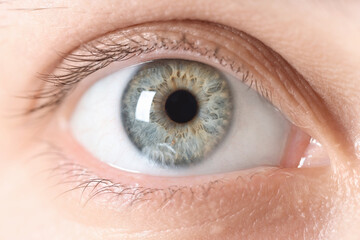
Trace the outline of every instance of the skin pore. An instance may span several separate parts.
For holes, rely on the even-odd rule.
[[[346,239],[359,239],[360,215],[359,161],[360,155],[360,46],[360,3],[356,1],[305,1],[196,0],[188,1],[142,0],[130,1],[118,0],[96,1],[79,0],[73,1],[14,0],[0,2],[0,200],[0,239],[7,239]],[[59,144],[66,142],[52,124],[56,114],[50,114],[40,119],[25,115],[13,117],[19,111],[31,107],[36,100],[20,98],[41,87],[43,83],[38,77],[38,73],[50,73],[62,60],[60,53],[70,53],[83,44],[109,33],[138,24],[172,20],[198,20],[218,23],[243,31],[259,40],[278,53],[303,76],[320,100],[326,121],[306,126],[310,133],[323,144],[331,161],[331,167],[286,170],[253,175],[249,173],[227,173],[224,182],[210,176],[184,180],[185,189],[164,204],[162,193],[148,195],[155,199],[130,206],[105,198],[99,198],[84,205],[81,198],[81,190],[62,194],[74,187],[71,182],[79,179],[68,173],[74,172],[74,168],[56,168],[59,158],[53,156],[39,157],[44,151],[44,145],[37,140],[46,137]],[[79,153],[82,164],[98,174],[115,176],[114,170],[85,161],[89,157]],[[131,175],[134,182],[151,182],[155,186],[159,186],[165,182],[153,177],[150,181]],[[214,182],[205,194],[200,184],[192,187],[192,183]],[[301,119],[302,115],[294,113],[293,117]],[[175,185],[180,185],[176,180],[169,180]],[[49,174],[48,169],[55,169]]]

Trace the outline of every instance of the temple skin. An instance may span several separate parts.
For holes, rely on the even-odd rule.
[[[360,3],[356,1],[298,1],[202,0],[183,1],[119,0],[94,1],[80,0],[46,1],[40,0],[19,0],[15,1],[0,1],[0,169],[0,239],[352,239],[360,239],[360,170],[359,166],[360,150],[360,46]],[[80,204],[76,193],[56,198],[63,190],[59,187],[50,187],[43,173],[53,159],[33,158],[42,148],[36,140],[44,135],[44,130],[53,116],[48,116],[42,125],[25,116],[15,118],[16,110],[28,108],[33,102],[16,97],[42,86],[36,74],[51,71],[61,61],[58,52],[68,53],[84,43],[110,32],[132,25],[155,21],[165,21],[175,19],[192,19],[216,22],[239,29],[255,37],[280,54],[296,69],[302,74],[319,96],[327,111],[332,127],[321,131],[323,143],[331,160],[331,168],[287,171],[280,174],[255,175],[250,181],[244,180],[238,187],[237,176],[229,175],[225,185],[215,185],[209,195],[194,200],[189,192],[184,192],[182,197],[177,196],[165,207],[158,203],[137,205],[132,208],[119,205],[108,206],[99,200],[84,206]],[[322,126],[314,125],[312,131],[317,132]]]

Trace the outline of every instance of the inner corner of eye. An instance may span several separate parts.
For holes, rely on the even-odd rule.
[[[121,69],[101,79],[84,93],[71,117],[70,123],[73,136],[88,152],[98,159],[112,166],[126,171],[157,175],[192,175],[228,172],[264,166],[279,166],[298,167],[294,162],[299,161],[309,141],[309,137],[301,131],[290,124],[283,115],[257,93],[238,79],[204,63],[179,59],[160,59]]]

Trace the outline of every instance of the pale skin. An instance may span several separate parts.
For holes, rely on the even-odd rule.
[[[289,1],[281,0],[269,1],[225,0],[157,1],[147,0],[125,1],[121,0],[95,1],[80,0],[72,1],[17,0],[13,1],[0,1],[0,197],[0,239],[355,239],[360,239],[360,50],[360,3],[356,1]],[[307,129],[322,142],[332,165],[324,168],[311,168],[282,172],[292,174],[257,175],[248,181],[237,182],[242,173],[227,173],[224,183],[216,183],[208,195],[195,186],[220,178],[211,176],[174,180],[151,179],[152,187],[163,187],[170,182],[180,186],[193,187],[195,196],[185,192],[181,195],[175,195],[168,204],[162,206],[160,196],[152,195],[154,200],[130,206],[105,200],[89,201],[87,205],[79,204],[79,192],[61,193],[70,189],[65,183],[60,186],[56,183],[67,179],[49,178],[46,169],[53,168],[55,159],[35,158],[41,151],[42,146],[35,140],[51,134],[51,138],[61,142],[55,130],[49,127],[54,114],[48,114],[40,125],[35,118],[25,115],[12,117],[19,110],[29,108],[34,100],[16,97],[25,95],[42,85],[37,73],[50,72],[62,60],[57,52],[71,52],[80,45],[103,35],[132,25],[158,21],[191,19],[220,23],[250,34],[278,53],[303,76],[322,101],[324,114],[328,120],[309,123]],[[120,174],[114,170],[91,168],[107,178]],[[148,181],[138,176],[126,181],[140,184]],[[83,157],[82,165],[89,165]]]

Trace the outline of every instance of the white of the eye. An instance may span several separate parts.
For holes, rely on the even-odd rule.
[[[144,173],[154,175],[194,175],[233,171],[243,169],[247,169],[265,165],[277,166],[283,153],[290,129],[290,125],[283,115],[255,91],[231,76],[228,76],[234,99],[234,114],[229,132],[223,141],[213,153],[197,165],[181,169],[163,169],[145,158],[130,141],[122,125],[121,116],[121,102],[122,94],[127,84],[139,66],[135,66],[123,69],[104,78],[96,83],[83,95],[74,112],[70,122],[73,135],[90,153],[100,160],[120,169],[127,171]],[[143,121],[149,121],[149,104],[141,104],[143,108],[136,109],[136,118]],[[144,103],[151,102],[155,92],[146,92],[143,97]]]

